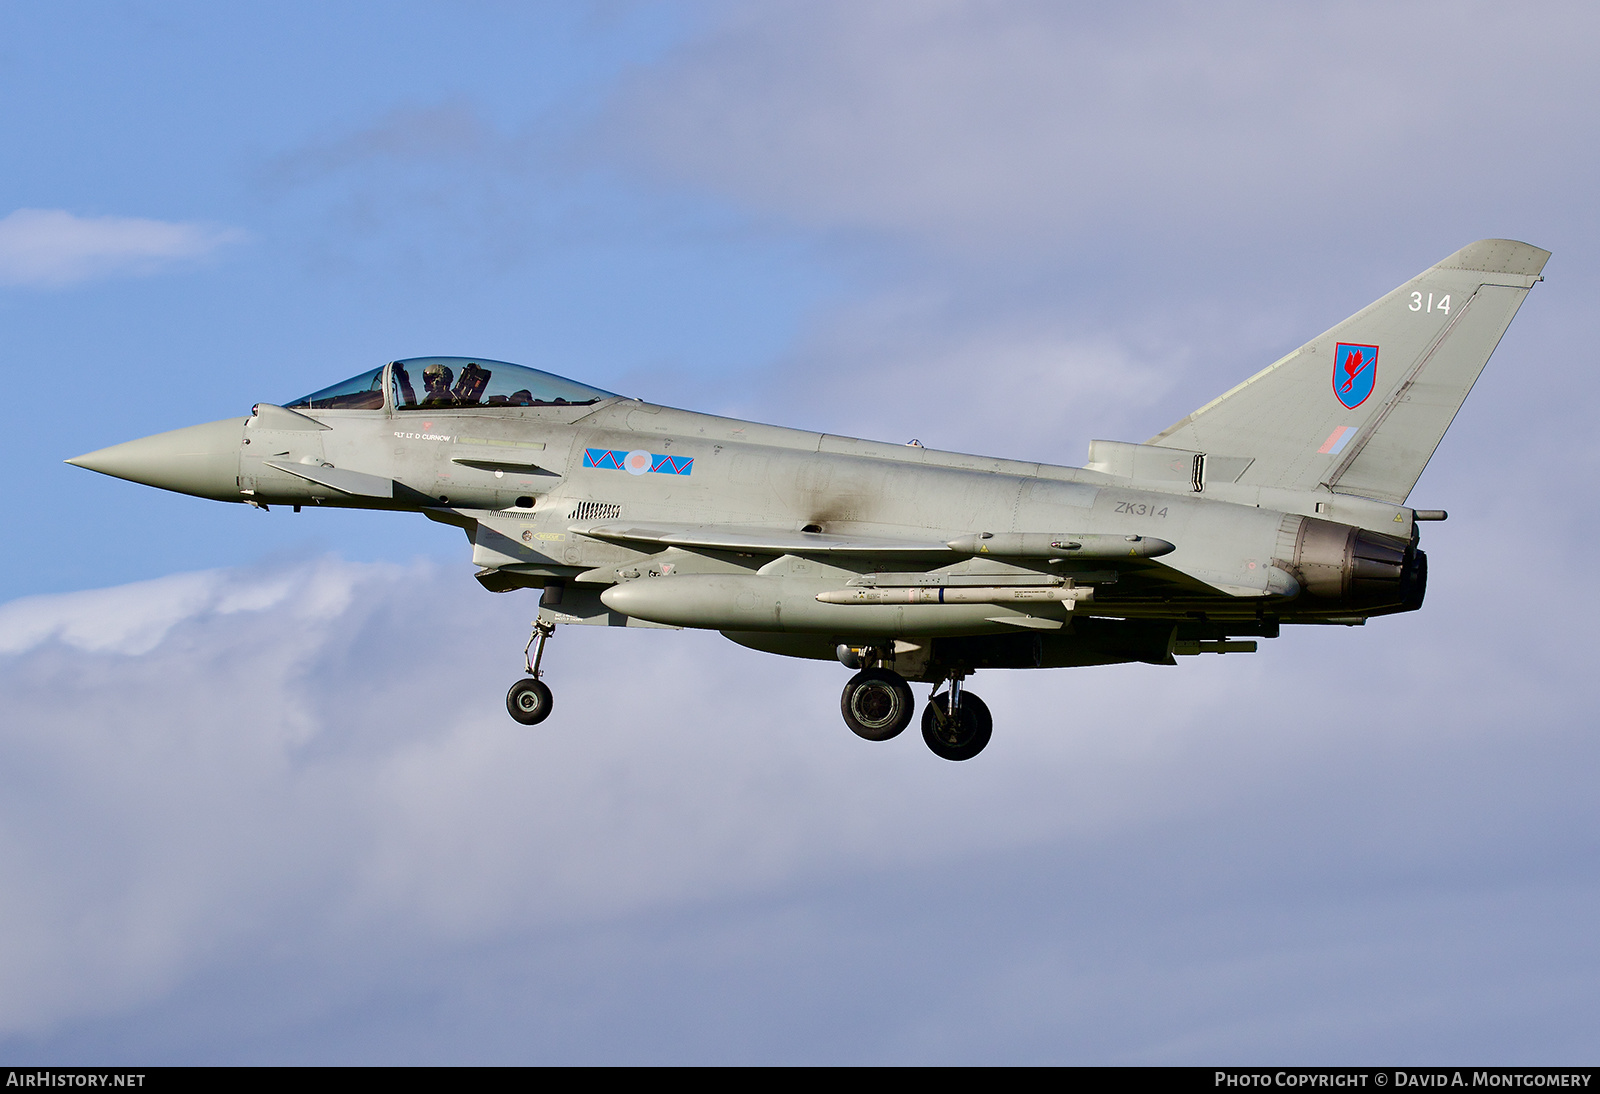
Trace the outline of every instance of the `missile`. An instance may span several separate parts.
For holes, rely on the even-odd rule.
[[[882,588],[876,587],[851,588],[818,593],[814,599],[825,604],[853,605],[858,604],[991,604],[1057,602],[1062,603],[1070,610],[1075,603],[1093,600],[1093,587],[1078,588],[1063,585],[1059,586],[959,587],[934,586]]]

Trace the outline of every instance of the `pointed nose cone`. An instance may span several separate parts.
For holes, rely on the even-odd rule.
[[[237,501],[241,499],[238,478],[245,419],[230,419],[153,435],[69,459],[67,463],[123,479],[168,490],[220,500]]]

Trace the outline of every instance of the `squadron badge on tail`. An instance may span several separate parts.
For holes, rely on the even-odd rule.
[[[1344,407],[1353,409],[1365,402],[1373,390],[1376,376],[1376,367],[1379,348],[1374,346],[1339,343],[1336,348],[1333,382],[1334,392]]]

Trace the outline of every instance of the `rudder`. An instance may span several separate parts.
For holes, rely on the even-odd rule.
[[[1239,483],[1306,490],[1323,487],[1397,503],[1404,502],[1551,253],[1511,240],[1483,240],[1470,244],[1151,439],[1147,444],[1250,460]]]

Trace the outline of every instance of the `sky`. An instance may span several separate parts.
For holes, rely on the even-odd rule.
[[[19,416],[0,436],[7,476],[0,563],[0,1059],[22,1063],[1592,1063],[1600,1019],[1600,814],[1592,641],[1598,395],[1594,379],[1600,14],[1585,4],[913,3],[476,3],[12,3],[0,8],[0,336]],[[298,396],[398,357],[465,354],[515,361],[656,402],[831,432],[1076,465],[1093,439],[1143,440],[1472,239],[1521,238],[1555,254],[1410,500],[1452,515],[1424,529],[1431,581],[1423,611],[1354,628],[1290,630],[1252,656],[973,677],[997,724],[981,758],[951,765],[914,739],[863,743],[838,721],[839,666],[772,658],[698,632],[560,630],[546,655],[556,712],[533,730],[504,715],[534,599],[480,589],[458,530],[397,514],[259,511],[160,492],[63,465],[67,456]]]

